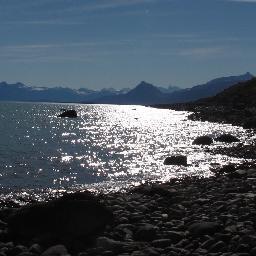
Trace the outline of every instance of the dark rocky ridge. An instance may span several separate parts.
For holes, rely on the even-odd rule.
[[[178,110],[185,111],[189,111],[194,112],[188,117],[192,120],[195,120],[225,123],[230,123],[234,125],[245,126],[248,122],[252,123],[250,128],[253,128],[253,124],[252,120],[256,120],[256,77],[246,82],[237,84],[227,89],[213,97],[198,100],[198,101],[188,103],[172,104],[162,104],[156,105],[153,107],[161,108]]]

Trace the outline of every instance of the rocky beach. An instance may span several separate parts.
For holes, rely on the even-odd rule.
[[[41,255],[46,256],[63,255],[102,255],[109,256],[113,255],[128,256],[164,255],[168,256],[189,255],[223,255],[251,256],[256,255],[256,222],[255,218],[256,210],[256,197],[255,193],[256,181],[255,145],[242,145],[241,143],[234,147],[215,149],[217,154],[228,154],[243,157],[249,161],[239,165],[234,164],[212,169],[214,175],[209,178],[187,177],[183,179],[172,179],[168,182],[162,183],[143,184],[124,193],[93,194],[88,191],[62,195],[58,198],[53,198],[46,202],[35,203],[29,203],[25,206],[2,202],[2,208],[0,212],[0,256],[32,256]],[[179,159],[174,158],[175,163],[170,162],[167,164],[182,164]],[[202,145],[202,150],[209,150],[207,146]],[[242,120],[241,116],[237,115],[236,120]],[[227,136],[229,140],[235,140],[232,136]],[[204,117],[197,110],[197,116]],[[201,143],[199,138],[199,144],[204,144],[205,137]],[[206,139],[206,144],[213,142]]]
[[[174,179],[164,184],[145,184],[135,188],[126,193],[118,193],[95,195],[85,192],[66,195],[60,198],[44,203],[33,204],[19,208],[5,208],[1,210],[1,232],[0,255],[18,255],[22,256],[45,255],[121,255],[125,256],[132,255],[233,255],[247,256],[256,255],[255,212],[256,165],[252,163],[240,166],[228,166],[216,171],[216,175],[208,179],[188,178],[180,180]]]

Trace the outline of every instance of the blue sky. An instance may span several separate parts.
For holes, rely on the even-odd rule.
[[[144,80],[159,85],[167,86],[171,84],[182,87],[186,87],[198,84],[220,76],[239,74],[249,71],[256,74],[256,41],[255,24],[256,0],[25,0],[0,0],[0,80],[10,82],[20,81],[30,85],[39,86],[65,86],[75,88],[83,87],[97,89],[105,87],[121,88],[135,86],[139,81]]]

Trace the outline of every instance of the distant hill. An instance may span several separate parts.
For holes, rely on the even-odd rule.
[[[107,104],[139,104],[143,105],[152,104],[156,104],[160,102],[164,102],[167,98],[167,94],[163,93],[155,86],[151,84],[144,81],[140,82],[136,87],[125,94],[121,95],[117,95],[104,97],[97,100],[96,103]]]
[[[199,99],[213,96],[226,89],[240,82],[247,81],[253,78],[254,76],[248,72],[246,73],[241,75],[235,76],[223,77],[212,80],[204,84],[198,85],[191,88],[184,89],[171,93],[168,98],[168,102],[165,103],[182,103],[194,101]]]
[[[110,88],[111,89],[103,89],[98,91],[85,88],[75,89],[60,87],[46,88],[48,87],[33,87],[25,85],[21,83],[9,84],[5,82],[0,82],[0,100],[11,101],[58,102],[92,103],[111,104],[137,104],[141,105],[164,104],[183,103],[198,100],[198,99],[213,96],[235,84],[252,79],[253,77],[249,72],[243,75],[218,78],[204,84],[198,85],[191,88],[183,89],[173,86],[166,88],[153,85],[144,81],[140,82],[134,89],[124,89],[118,90]]]
[[[25,85],[21,83],[9,84],[5,82],[0,82],[0,100],[11,101],[22,101],[45,102],[75,102],[79,103],[85,101],[93,101],[97,99],[102,97],[126,93],[130,90],[128,89],[117,90],[113,89],[103,89],[99,91],[92,90],[84,88],[75,89],[60,87],[46,88],[48,87],[33,87]]]
[[[143,81],[133,89],[127,93],[122,95],[117,95],[100,98],[95,100],[94,103],[117,104],[139,104],[143,105],[164,104],[182,103],[194,101],[203,98],[213,96],[227,88],[239,82],[246,81],[252,79],[253,75],[248,72],[242,75],[236,76],[223,77],[212,80],[204,84],[198,85],[191,88],[181,89],[173,87],[174,91],[170,92],[164,92],[163,87],[158,87]]]
[[[227,106],[243,108],[241,107],[256,107],[256,78],[254,78],[248,81],[239,83],[235,85],[212,97],[199,100],[198,99],[198,103]]]

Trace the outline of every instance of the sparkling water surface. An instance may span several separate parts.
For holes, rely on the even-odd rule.
[[[248,143],[253,135],[239,127],[221,124],[205,122],[196,122],[188,120],[189,113],[140,106],[97,105],[32,103],[0,103],[0,185],[2,189],[20,190],[25,191],[31,189],[59,189],[70,190],[80,188],[91,188],[104,191],[117,190],[148,181],[166,181],[173,177],[182,177],[186,175],[194,175],[206,177],[212,175],[211,168],[232,162],[238,163],[245,160],[210,153],[206,148],[231,146],[220,143],[216,143],[209,147],[204,147],[192,145],[193,140],[199,135],[208,135],[215,137],[225,132],[235,135],[244,143]],[[174,154],[183,154],[187,156],[189,165],[185,167],[175,166],[167,166],[163,164],[165,158]],[[61,109],[76,109],[79,117],[73,119],[56,117],[61,113]]]

